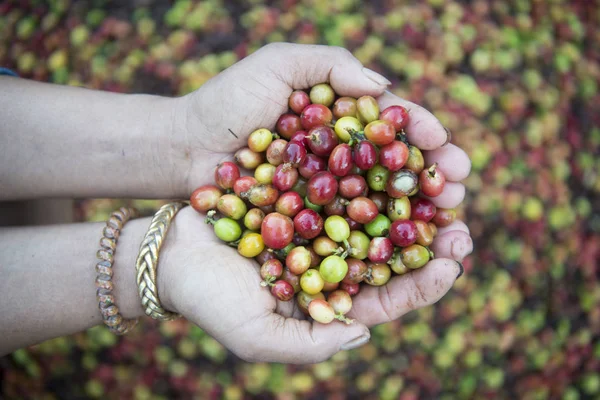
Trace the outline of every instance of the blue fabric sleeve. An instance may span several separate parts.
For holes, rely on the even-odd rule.
[[[0,75],[6,75],[18,77],[18,76],[15,72],[11,70],[6,68],[0,67]]]

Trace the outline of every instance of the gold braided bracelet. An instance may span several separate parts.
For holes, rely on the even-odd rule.
[[[112,213],[103,230],[103,236],[100,240],[101,249],[97,253],[97,258],[99,261],[96,265],[96,269],[97,275],[95,285],[97,289],[96,295],[103,321],[114,334],[123,335],[135,327],[138,321],[137,319],[124,319],[120,313],[118,308],[115,304],[115,298],[112,293],[114,286],[112,281],[113,271],[114,256],[118,239],[125,223],[131,218],[137,217],[137,210],[130,208],[120,208],[119,210]]]
[[[174,202],[162,206],[152,219],[149,229],[144,238],[136,261],[136,279],[143,309],[147,315],[155,319],[164,321],[177,319],[180,315],[164,309],[160,302],[157,287],[157,271],[159,256],[159,252],[172,220],[176,213],[188,204],[181,202]]]

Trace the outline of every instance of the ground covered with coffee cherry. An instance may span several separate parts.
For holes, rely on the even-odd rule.
[[[475,253],[464,261],[466,271],[449,294],[436,305],[405,316],[401,320],[374,328],[371,342],[358,350],[339,354],[326,362],[306,367],[243,363],[197,327],[182,320],[160,324],[146,320],[132,333],[120,339],[101,327],[18,351],[0,360],[3,398],[80,398],[319,399],[469,399],[473,398],[592,399],[600,395],[600,292],[599,288],[600,230],[600,117],[598,87],[600,68],[599,6],[596,0],[491,0],[457,1],[445,0],[368,2],[355,0],[328,2],[295,0],[236,2],[228,0],[185,1],[136,0],[119,2],[99,0],[85,2],[10,0],[0,3],[0,63],[27,78],[122,92],[143,92],[173,95],[187,93],[262,45],[274,41],[342,45],[351,50],[362,63],[393,80],[393,92],[428,108],[453,132],[452,142],[467,150],[474,170],[466,182],[468,196],[455,217],[466,220],[475,242]],[[116,206],[136,205],[148,216],[161,203],[156,201],[80,200],[75,211],[78,220],[104,220]]]

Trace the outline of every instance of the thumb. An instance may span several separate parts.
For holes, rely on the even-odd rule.
[[[269,65],[268,69],[262,68],[263,71],[273,73],[286,83],[292,89],[306,89],[323,82],[329,82],[335,91],[340,95],[358,97],[365,95],[378,96],[382,94],[391,83],[387,78],[365,67],[347,50],[340,47],[317,45],[305,45],[285,43],[274,43],[266,46],[252,55],[251,57],[262,66]]]
[[[317,363],[328,359],[340,350],[349,350],[365,344],[370,340],[370,332],[366,326],[356,321],[350,324],[346,324],[335,320],[329,324],[324,324],[291,318],[287,318],[275,313],[270,313],[253,323],[252,331],[256,330],[256,334],[247,336],[252,338],[252,343],[244,344],[242,352],[235,352],[246,361],[262,361],[301,364]]]

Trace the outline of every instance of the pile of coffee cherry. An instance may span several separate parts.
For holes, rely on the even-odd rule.
[[[236,248],[241,256],[258,260],[263,285],[279,300],[288,301],[296,295],[297,307],[318,322],[329,323],[335,319],[350,323],[346,315],[352,307],[352,297],[360,292],[362,282],[374,286],[386,285],[393,273],[400,275],[423,266],[434,256],[429,247],[437,233],[437,227],[445,227],[455,220],[456,210],[436,208],[429,198],[437,196],[443,191],[445,177],[435,164],[426,167],[421,151],[407,141],[404,131],[411,114],[402,106],[391,106],[382,111],[373,97],[338,97],[330,85],[323,83],[312,87],[309,92],[297,90],[289,97],[289,112],[279,116],[275,133],[264,127],[249,134],[247,146],[235,152],[234,162],[222,162],[215,169],[215,185],[202,186],[193,192],[190,201],[195,210],[206,215],[206,222],[212,224],[217,238]],[[242,176],[240,169],[253,172],[253,176]]]

